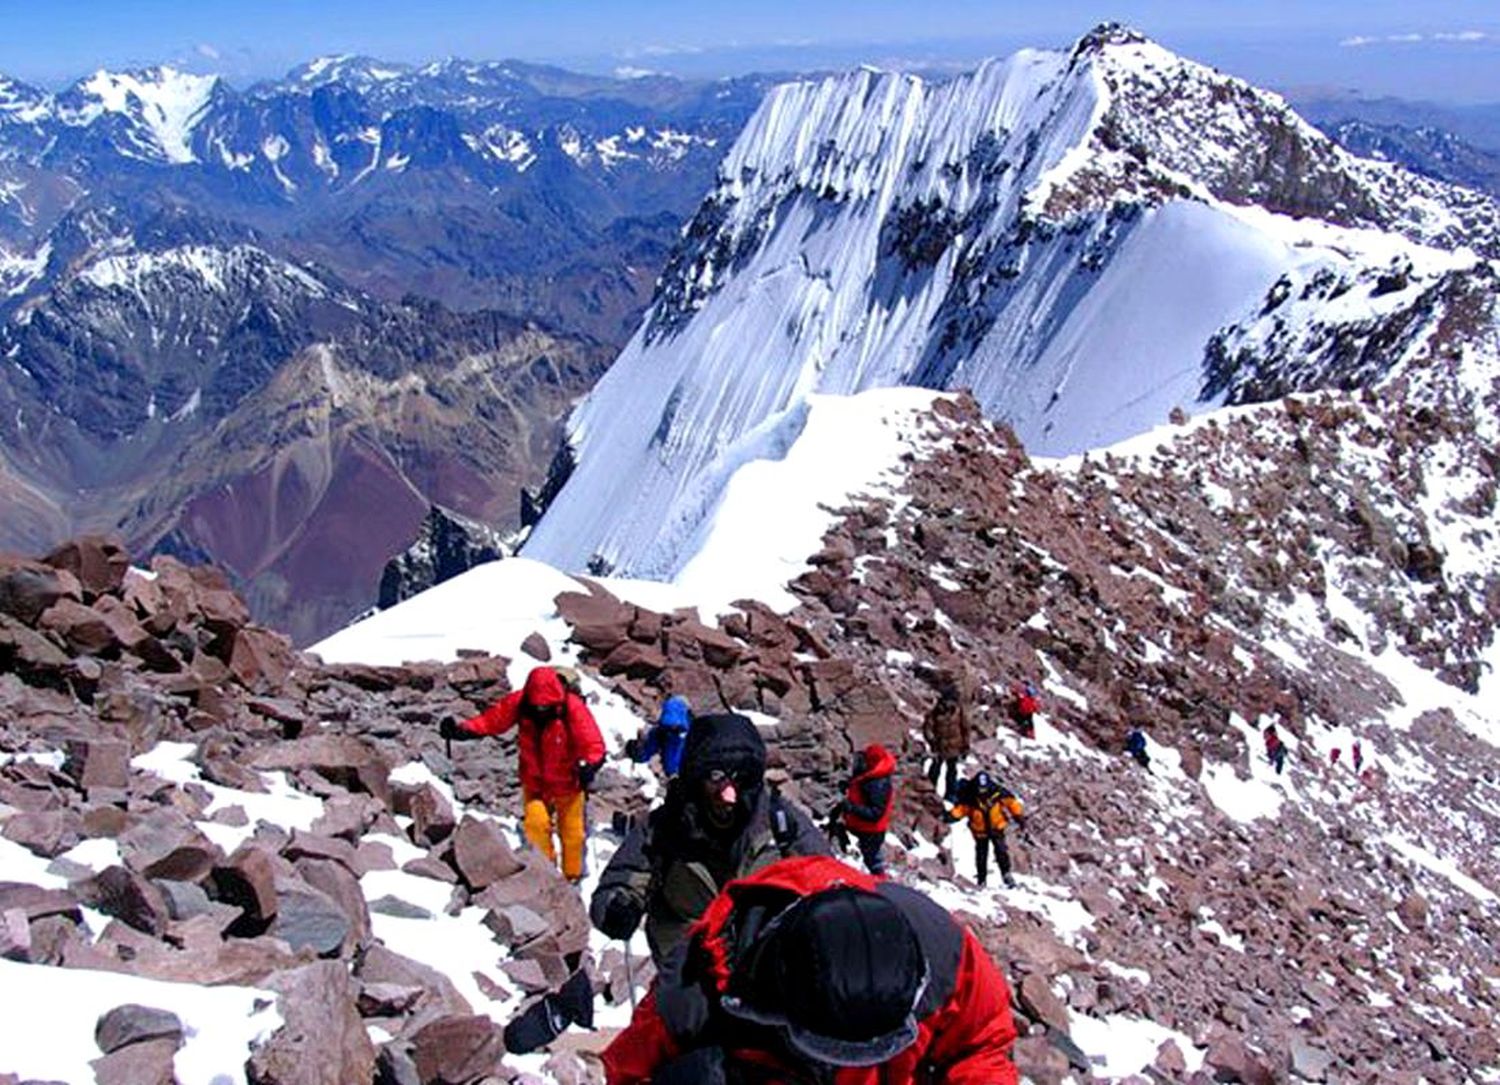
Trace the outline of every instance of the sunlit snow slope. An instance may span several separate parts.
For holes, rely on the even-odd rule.
[[[1362,319],[1373,306],[1412,306],[1436,276],[1484,262],[1457,239],[1487,253],[1495,233],[1492,203],[1349,156],[1301,122],[1279,99],[1180,58],[1120,28],[1100,28],[1067,53],[1024,52],[942,85],[872,69],[777,89],[747,126],[663,275],[652,310],[629,345],[569,424],[576,469],[528,543],[526,554],[558,566],[670,579],[687,564],[729,477],[746,461],[781,457],[801,433],[806,397],[903,384],[972,389],[987,414],[1010,422],[1032,453],[1063,454],[1103,445],[1163,422],[1175,406],[1191,410],[1233,399],[1232,376],[1206,376],[1208,344],[1266,314],[1279,280],[1369,283],[1340,293],[1335,321]],[[1299,321],[1317,321],[1324,311],[1314,304],[1298,310]],[[1378,271],[1401,272],[1377,289]]]

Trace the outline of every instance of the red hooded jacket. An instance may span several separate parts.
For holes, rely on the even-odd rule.
[[[607,752],[598,727],[585,701],[567,689],[551,667],[537,667],[531,671],[522,690],[511,692],[486,711],[462,723],[460,728],[473,734],[491,736],[502,734],[519,724],[518,743],[519,772],[524,794],[553,802],[581,791],[577,770],[580,763],[597,764],[603,761]],[[558,715],[542,720],[533,710],[555,706]]]
[[[864,785],[878,779],[888,779],[893,776],[896,768],[895,758],[886,748],[878,744],[873,744],[864,749],[865,771],[852,779],[846,792],[844,820],[847,827],[852,831],[870,834],[884,832],[888,829],[894,806],[894,787],[885,788],[884,802],[878,817],[871,819],[856,813],[854,808],[869,808],[873,803],[872,798],[867,795]]]
[[[702,963],[703,976],[696,981],[721,993],[729,986],[729,921],[741,899],[773,889],[804,896],[841,884],[884,894],[907,913],[925,947],[929,938],[952,947],[945,961],[928,958],[933,970],[926,997],[934,1003],[919,1020],[917,1041],[880,1066],[840,1068],[834,1073],[834,1085],[908,1085],[938,1081],[951,1085],[1017,1085],[1018,1074],[1009,1054],[1017,1035],[1006,984],[979,942],[967,929],[959,928],[939,907],[906,887],[880,881],[825,855],[786,859],[727,885],[691,930],[691,956]],[[648,1085],[656,1072],[692,1046],[673,1034],[657,1005],[659,985],[687,980],[659,976],[651,992],[638,1006],[629,1025],[607,1048],[603,1056],[608,1085]],[[778,1056],[759,1049],[735,1050],[732,1036],[715,1029],[729,1059],[756,1066],[774,1082]],[[912,906],[913,897],[921,902],[919,914]]]

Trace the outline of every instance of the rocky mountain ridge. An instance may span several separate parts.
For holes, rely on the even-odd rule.
[[[650,313],[608,374],[569,420],[569,453],[577,466],[523,551],[560,567],[672,579],[682,568],[736,468],[795,442],[811,396],[904,385],[971,390],[987,413],[1010,424],[1031,452],[1058,456],[1113,443],[1161,423],[1171,414],[1320,388],[1367,385],[1438,342],[1486,344],[1494,333],[1486,298],[1500,217],[1493,199],[1352,156],[1297,117],[1279,97],[1175,55],[1126,28],[1102,26],[1064,53],[1025,51],[944,84],[870,70],[778,87],[749,122],[668,263]],[[631,515],[606,512],[628,502]]]

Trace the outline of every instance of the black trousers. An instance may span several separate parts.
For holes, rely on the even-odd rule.
[[[958,758],[945,758],[933,757],[928,767],[927,775],[929,780],[945,800],[952,801],[956,795],[958,782]],[[946,780],[943,786],[939,788],[939,778],[946,772]]]
[[[883,849],[886,832],[870,833],[854,832],[854,833],[860,853],[869,873],[873,875],[882,875],[885,871]]]
[[[998,832],[985,837],[976,837],[976,851],[977,881],[982,886],[986,884],[987,876],[989,851],[992,846],[997,865],[1003,877],[1011,873],[1011,862],[1003,832]]]

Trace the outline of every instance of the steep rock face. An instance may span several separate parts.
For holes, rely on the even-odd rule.
[[[182,555],[210,555],[233,573],[257,614],[273,616],[299,643],[311,642],[370,607],[387,561],[408,546],[433,502],[488,523],[515,524],[522,489],[542,481],[565,407],[595,380],[609,359],[597,345],[565,340],[538,329],[487,316],[457,316],[430,309],[384,310],[381,319],[300,353],[232,414],[169,460],[149,494],[128,507],[121,521],[128,536]]]
[[[433,505],[423,520],[416,538],[408,548],[387,563],[381,575],[377,607],[386,609],[435,585],[446,581],[483,562],[498,560],[508,552],[501,534],[489,527]]]
[[[1024,52],[941,86],[874,70],[777,88],[747,126],[665,270],[653,307],[630,345],[568,424],[577,469],[527,543],[526,553],[562,566],[671,577],[691,556],[692,540],[736,467],[794,441],[809,392],[844,394],[897,383],[972,390],[988,415],[1008,421],[1031,451],[1057,455],[1109,443],[1164,421],[1171,411],[1220,404],[1250,363],[1239,359],[1238,331],[1262,316],[1264,336],[1332,340],[1323,364],[1252,384],[1266,391],[1376,378],[1419,344],[1463,291],[1443,278],[1488,274],[1474,250],[1496,252],[1496,208],[1491,200],[1353,157],[1299,119],[1278,98],[1180,58],[1120,27],[1103,27],[1066,54]],[[1307,284],[1293,325],[1277,293]],[[1347,358],[1368,339],[1394,348]]]

